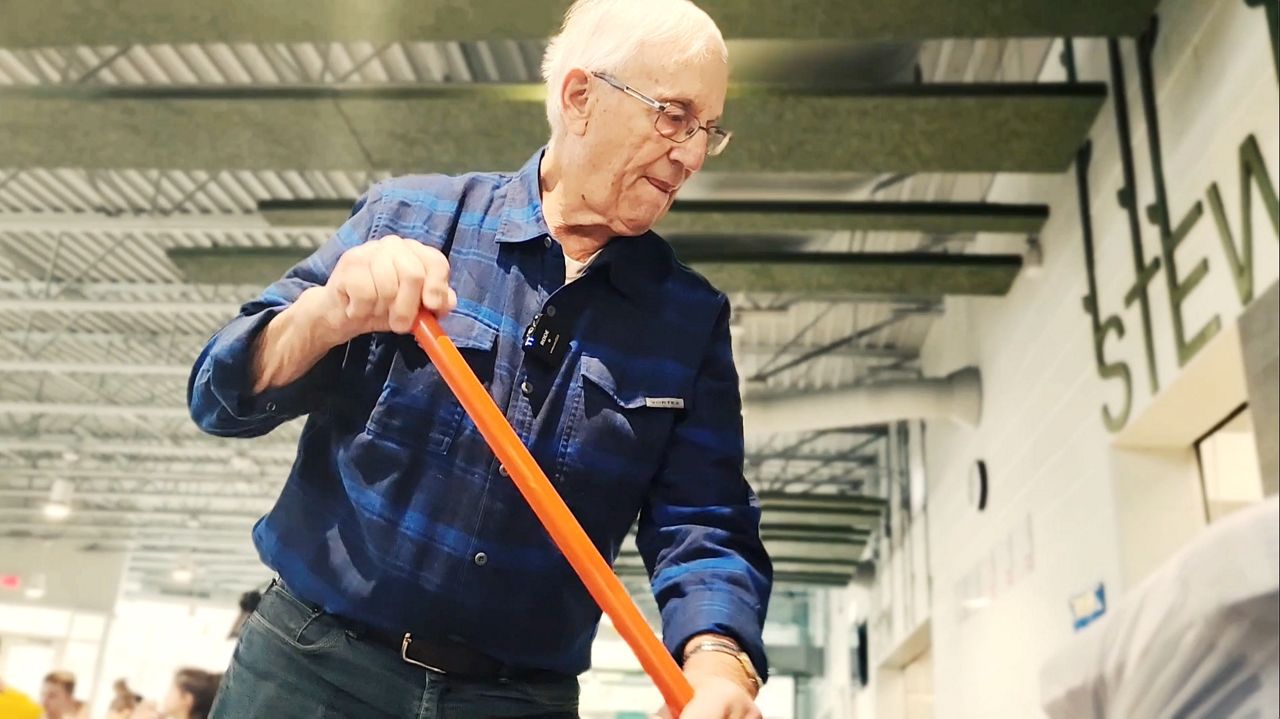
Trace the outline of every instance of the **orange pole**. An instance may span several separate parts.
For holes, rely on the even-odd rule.
[[[596,548],[548,479],[431,312],[422,310],[414,324],[413,334],[474,423],[527,502],[604,613],[608,615],[619,633],[631,647],[646,672],[655,682],[674,717],[678,716],[694,694],[691,686],[672,657],[654,634],[622,584]]]

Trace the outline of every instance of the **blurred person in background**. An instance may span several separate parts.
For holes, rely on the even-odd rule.
[[[727,297],[679,261],[666,241],[652,231],[686,182],[729,143],[721,123],[729,79],[728,49],[713,19],[688,0],[578,0],[542,60],[550,138],[517,172],[398,176],[373,186],[333,238],[251,302],[210,340],[193,367],[188,388],[189,411],[199,428],[221,437],[256,437],[307,414],[294,465],[274,508],[252,530],[259,555],[279,575],[245,623],[213,712],[218,719],[256,717],[576,718],[580,674],[588,669],[601,611],[408,332],[421,309],[434,312],[607,562],[615,559],[638,517],[637,542],[661,613],[663,641],[696,692],[683,719],[749,719],[760,715],[753,701],[768,667],[761,635],[772,583],[772,565],[759,536],[760,503],[743,475],[744,441],[738,375],[732,358]],[[504,133],[504,116],[462,117]]]
[[[29,697],[13,687],[9,686],[0,677],[0,719],[40,719],[43,711],[39,705]]]
[[[43,681],[41,693],[41,704],[44,709],[46,719],[89,719],[89,709],[85,702],[75,699],[76,678],[74,674],[68,671],[54,671],[46,675]]]
[[[177,671],[167,694],[159,708],[152,702],[144,702],[132,711],[128,719],[208,719],[213,702],[221,680],[221,675],[194,668],[184,668]]]
[[[106,719],[129,719],[133,711],[142,702],[142,697],[131,689],[125,678],[119,678],[113,685],[113,698]]]

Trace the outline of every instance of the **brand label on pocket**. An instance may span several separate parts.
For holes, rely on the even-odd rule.
[[[683,398],[673,397],[645,397],[645,407],[676,409],[683,409],[685,405]]]

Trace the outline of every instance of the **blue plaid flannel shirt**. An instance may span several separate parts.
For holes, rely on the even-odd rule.
[[[252,343],[267,323],[309,287],[325,284],[343,250],[393,233],[446,251],[459,306],[441,323],[606,559],[615,560],[630,527],[639,515],[637,542],[662,614],[664,642],[673,655],[696,633],[715,632],[736,638],[764,676],[767,667],[761,636],[773,571],[759,536],[760,504],[742,474],[744,446],[737,374],[731,357],[727,298],[676,260],[669,246],[655,234],[612,239],[579,280],[564,286],[564,257],[542,217],[539,184],[540,149],[518,173],[399,177],[373,186],[332,239],[267,289],[209,341],[193,368],[187,392],[191,416],[204,431],[220,436],[259,437],[291,418],[307,415],[295,462],[278,501],[252,532],[260,556],[291,588],[333,613],[389,632],[447,636],[516,666],[577,674],[587,669],[600,612],[426,357],[407,335],[371,334],[336,348],[298,381],[254,396],[249,373]],[[522,332],[538,312],[559,316],[572,340],[559,366],[525,355]]]

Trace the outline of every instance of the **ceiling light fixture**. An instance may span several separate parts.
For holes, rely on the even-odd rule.
[[[47,575],[43,573],[38,573],[31,576],[26,586],[23,591],[25,598],[32,600],[38,600],[43,598],[47,592]]]
[[[1030,278],[1035,278],[1041,276],[1043,269],[1043,249],[1038,237],[1031,236],[1027,238],[1026,245],[1023,257],[1023,265],[1026,276]]]
[[[49,521],[63,521],[71,515],[71,501],[74,490],[74,486],[70,480],[64,479],[55,479],[51,485],[49,499],[43,508],[43,514]]]

